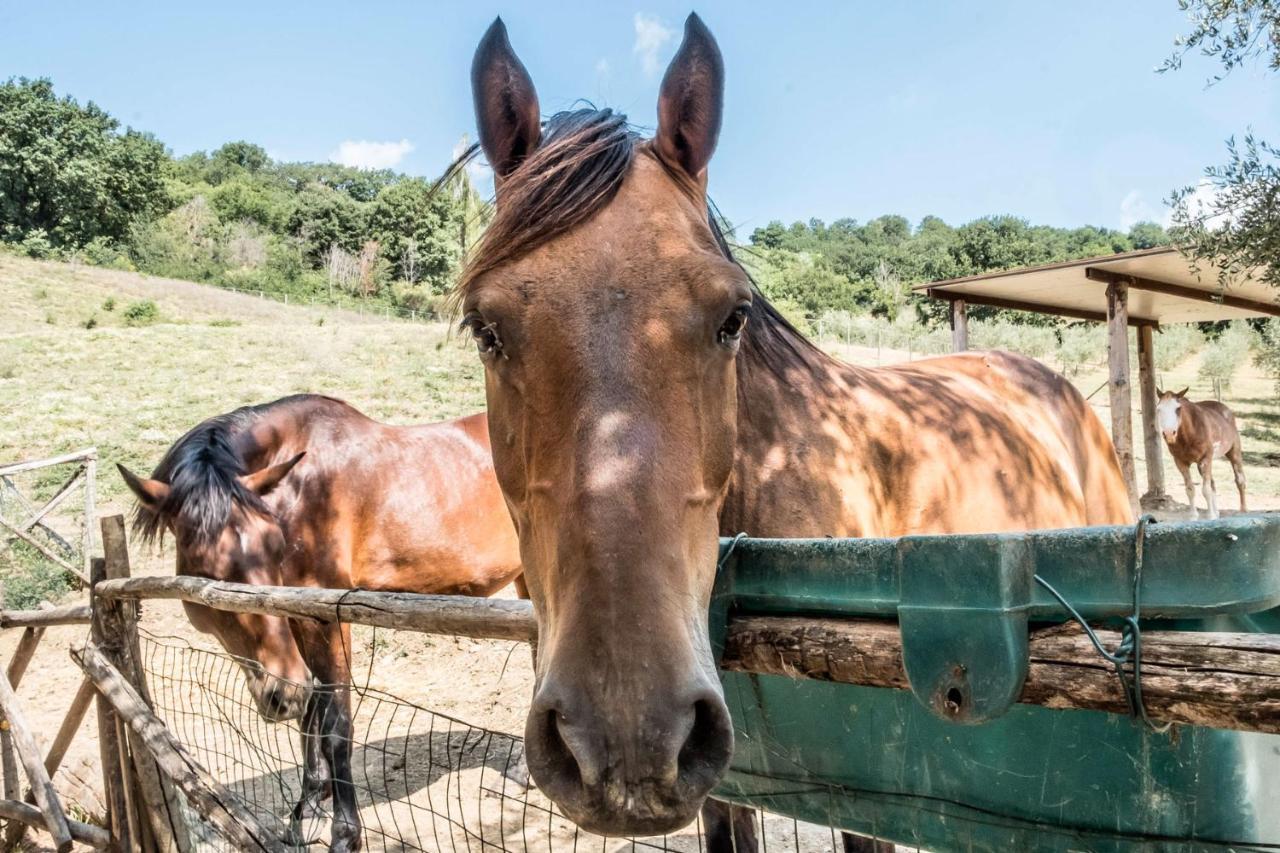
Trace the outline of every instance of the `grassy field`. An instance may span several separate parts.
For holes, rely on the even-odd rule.
[[[401,423],[435,420],[476,411],[484,406],[480,370],[471,348],[443,325],[388,321],[347,311],[290,306],[204,286],[125,273],[0,255],[0,427],[0,461],[41,457],[95,444],[101,457],[100,502],[110,509],[125,509],[124,488],[112,465],[118,462],[148,472],[175,437],[206,416],[296,392],[320,392],[344,398],[375,418]],[[1280,508],[1280,408],[1272,382],[1250,366],[1237,377],[1227,402],[1237,410],[1245,434],[1250,488],[1256,508]],[[1210,396],[1207,388],[1196,383],[1197,360],[1193,358],[1160,379],[1166,387],[1192,386],[1194,399]],[[886,363],[907,357],[905,353],[831,345],[837,354],[858,364]],[[159,315],[150,325],[130,326],[125,316],[130,304],[153,299]],[[1235,509],[1235,493],[1225,462],[1216,468],[1223,508]],[[1076,378],[1084,394],[1095,391],[1105,379],[1103,364]],[[1183,498],[1180,478],[1165,454],[1169,492]],[[1107,424],[1105,388],[1091,398]]]

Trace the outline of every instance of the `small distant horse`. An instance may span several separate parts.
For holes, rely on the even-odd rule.
[[[148,480],[119,467],[139,503],[133,528],[147,541],[171,532],[177,545],[177,573],[243,583],[487,596],[514,580],[524,596],[516,534],[494,476],[485,414],[423,426],[392,426],[376,422],[342,401],[315,395],[300,395],[215,416],[193,428],[169,449]],[[333,799],[332,850],[358,850],[361,827],[351,773],[350,627],[228,612],[186,603],[192,626],[217,636],[228,652],[259,664],[244,669],[261,714],[274,721],[302,717],[304,763],[303,794],[293,813],[295,834],[331,791]],[[288,682],[306,683],[309,671],[314,680],[336,688],[304,694]]]
[[[1188,388],[1176,392],[1160,391],[1156,410],[1159,427],[1176,465],[1184,480],[1192,520],[1198,518],[1195,489],[1191,479],[1190,465],[1196,465],[1199,471],[1209,519],[1219,518],[1212,464],[1214,459],[1226,457],[1232,466],[1240,500],[1240,512],[1247,512],[1246,491],[1241,439],[1234,415],[1228,407],[1217,401],[1194,402],[1186,399]]]

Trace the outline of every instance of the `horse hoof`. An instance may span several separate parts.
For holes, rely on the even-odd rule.
[[[286,845],[290,847],[307,847],[321,841],[329,819],[328,814],[322,810],[319,798],[305,800],[298,804],[291,815],[289,828],[286,838]]]
[[[362,836],[361,827],[357,824],[353,824],[335,819],[332,828],[332,833],[330,849],[331,853],[355,853],[362,848]]]

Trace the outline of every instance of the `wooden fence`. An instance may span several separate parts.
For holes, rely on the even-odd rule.
[[[283,846],[200,764],[153,711],[139,651],[138,602],[148,599],[182,600],[224,610],[478,638],[535,641],[537,623],[529,602],[401,593],[249,586],[189,577],[131,577],[123,517],[102,519],[103,557],[91,561],[92,603],[0,614],[0,627],[22,628],[23,635],[6,674],[0,677],[0,709],[5,717],[5,791],[0,810],[10,845],[27,825],[49,831],[58,850],[68,849],[73,840],[102,848],[149,851],[190,849],[176,816],[180,798],[239,850],[278,850]],[[1280,733],[1280,637],[1270,635],[1148,632],[1143,635],[1143,686],[1148,714],[1157,721]],[[894,622],[757,616],[731,619],[722,667],[732,670],[899,689],[907,688],[900,635]],[[1062,626],[1032,634],[1030,671],[1020,701],[1052,707],[1126,712],[1126,699],[1113,671],[1075,626]],[[15,691],[46,627],[88,623],[91,639],[71,654],[86,676],[47,754],[42,758]],[[69,820],[50,781],[95,697],[107,811],[105,829]],[[11,765],[22,764],[31,788],[26,797],[18,793]]]

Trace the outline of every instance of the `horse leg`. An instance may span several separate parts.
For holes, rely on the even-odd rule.
[[[362,847],[362,829],[352,776],[351,755],[352,722],[350,696],[350,671],[349,666],[350,630],[348,625],[301,623],[293,623],[296,640],[316,683],[312,693],[314,708],[311,708],[314,741],[318,744],[319,753],[331,774],[328,783],[332,793],[331,851],[335,853],[353,853]]]
[[[705,802],[701,811],[708,853],[756,853],[758,848],[755,824],[755,811],[751,808],[740,806],[709,798]]]
[[[1202,489],[1208,506],[1207,517],[1216,520],[1219,516],[1216,499],[1216,491],[1213,480],[1212,471],[1212,456],[1210,455],[1207,459],[1200,461],[1198,467],[1202,480]]]
[[[306,846],[316,840],[306,830],[318,816],[322,815],[322,805],[332,794],[330,769],[324,755],[322,742],[319,733],[320,700],[318,691],[313,689],[307,700],[300,727],[301,750],[304,758],[301,796],[291,812],[289,846]]]
[[[1189,518],[1195,521],[1198,517],[1198,513],[1195,506],[1196,496],[1196,491],[1191,478],[1190,465],[1175,458],[1175,464],[1183,478],[1189,506]]]
[[[1228,454],[1228,458],[1233,470],[1235,482],[1238,490],[1240,501],[1240,513],[1247,513],[1246,487],[1241,444],[1238,438],[1236,443]]]

